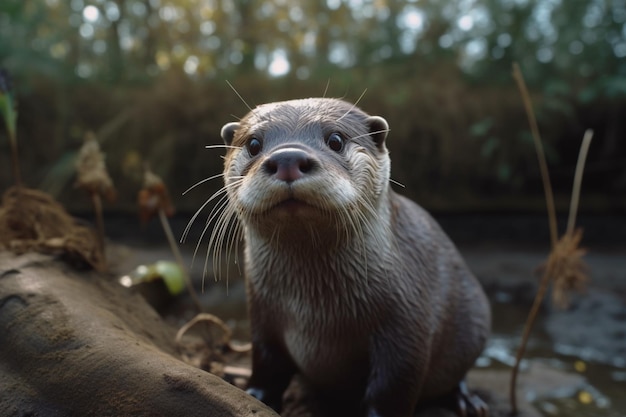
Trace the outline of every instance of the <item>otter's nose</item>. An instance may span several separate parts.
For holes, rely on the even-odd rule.
[[[294,148],[284,148],[275,151],[270,156],[263,164],[263,168],[268,174],[273,175],[279,180],[287,182],[292,182],[300,178],[310,171],[314,167],[315,162],[305,150]]]

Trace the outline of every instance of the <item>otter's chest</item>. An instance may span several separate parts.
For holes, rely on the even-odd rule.
[[[333,316],[330,310],[326,312],[320,310],[314,315],[292,315],[283,329],[283,341],[292,359],[306,379],[319,386],[340,388],[345,384],[353,384],[359,378],[358,374],[368,367],[371,332],[363,326],[362,322],[353,317]]]
[[[382,305],[371,296],[377,293],[359,268],[349,265],[329,266],[322,261],[303,267],[304,262],[294,263],[285,262],[280,266],[281,274],[271,274],[275,269],[269,266],[261,270],[248,270],[248,280],[255,301],[271,307],[274,317],[280,317],[281,328],[277,329],[290,356],[301,372],[309,381],[322,386],[336,386],[353,383],[358,374],[368,367],[370,340],[380,318],[376,307]]]

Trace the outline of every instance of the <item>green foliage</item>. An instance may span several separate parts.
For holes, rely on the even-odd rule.
[[[623,100],[626,99],[626,76],[606,76],[600,78],[581,91],[579,94],[579,100],[585,104],[590,104],[603,98],[612,99],[619,99]]]
[[[229,79],[249,104],[323,94],[355,100],[368,89],[360,105],[367,111],[385,116],[391,123],[389,144],[394,162],[394,176],[420,197],[442,196],[451,199],[463,191],[499,195],[531,191],[541,195],[536,183],[536,161],[519,95],[511,80],[511,62],[518,61],[531,89],[550,164],[555,164],[556,189],[569,190],[571,157],[586,127],[599,128],[590,159],[610,158],[606,170],[594,177],[593,170],[585,181],[597,182],[600,192],[623,190],[624,164],[619,162],[626,150],[618,139],[626,127],[619,114],[626,104],[626,43],[623,36],[626,19],[626,2],[619,0],[548,1],[478,0],[462,2],[379,0],[330,0],[319,2],[252,0],[4,0],[0,2],[0,63],[15,75],[20,101],[19,135],[25,143],[27,175],[70,196],[71,191],[66,164],[87,129],[105,133],[103,143],[113,175],[126,175],[128,162],[137,151],[171,181],[174,193],[207,175],[207,161],[215,161],[211,174],[220,170],[217,154],[198,152],[205,143],[218,143],[220,125],[248,110],[224,82]],[[127,181],[127,196],[134,195],[135,182]]]
[[[2,116],[4,122],[13,147],[16,147],[16,134],[17,112],[15,104],[14,93],[13,95],[11,84],[8,73],[4,70],[0,68],[0,113]]]

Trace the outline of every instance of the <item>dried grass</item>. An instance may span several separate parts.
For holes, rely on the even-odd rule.
[[[542,276],[539,288],[525,324],[522,339],[516,357],[516,361],[511,374],[510,393],[511,415],[518,415],[516,392],[517,378],[521,361],[524,355],[529,336],[550,283],[553,285],[553,302],[558,306],[564,308],[569,304],[569,294],[572,290],[583,291],[588,281],[588,268],[582,257],[587,251],[579,247],[582,239],[582,229],[575,229],[575,224],[583,172],[587,153],[593,134],[589,129],[583,139],[577,164],[570,208],[570,213],[566,232],[559,240],[558,235],[554,197],[550,181],[549,173],[538,127],[524,78],[518,65],[514,63],[513,70],[513,75],[520,91],[529,121],[541,172],[549,218],[549,222],[551,242],[551,251],[542,269]]]
[[[20,254],[32,251],[48,254],[59,255],[75,264],[86,265],[100,271],[105,270],[105,262],[99,247],[97,235],[93,230],[69,215],[62,206],[49,195],[41,191],[25,188],[18,185],[10,188],[4,193],[0,207],[0,248]]]

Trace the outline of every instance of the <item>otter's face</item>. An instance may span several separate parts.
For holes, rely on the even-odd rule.
[[[389,160],[385,142],[388,129],[388,123],[381,117],[369,116],[351,104],[335,99],[304,99],[262,105],[253,110],[238,123],[229,123],[223,127],[221,134],[226,144],[231,146],[226,156],[224,176],[229,201],[245,226],[269,233],[287,229],[297,231],[328,227],[332,224],[357,225],[375,213],[381,194],[385,192],[389,178]]]

